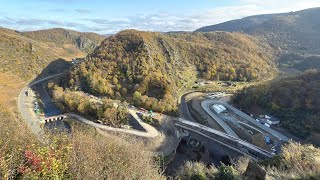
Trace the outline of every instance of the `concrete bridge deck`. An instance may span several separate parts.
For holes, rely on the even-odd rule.
[[[175,126],[185,130],[194,132],[211,139],[216,141],[242,154],[247,155],[255,159],[264,159],[273,157],[273,155],[269,152],[261,148],[242,140],[238,138],[222,132],[218,131],[206,126],[196,123],[192,122],[179,118],[179,119],[175,124]]]

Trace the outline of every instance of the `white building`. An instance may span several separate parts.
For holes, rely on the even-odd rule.
[[[227,109],[222,105],[216,105],[220,107],[220,109],[222,109],[224,111]]]
[[[213,104],[215,105],[212,105],[213,110],[218,114],[219,114],[227,109],[223,106],[221,105]]]
[[[213,110],[217,113],[220,114],[221,113],[221,109],[215,105],[212,105]]]

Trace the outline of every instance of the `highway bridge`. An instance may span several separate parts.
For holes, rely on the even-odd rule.
[[[264,159],[269,158],[273,156],[271,153],[249,143],[238,138],[238,137],[227,134],[213,129],[194,122],[192,122],[179,118],[175,124],[176,127],[187,131],[196,133],[213,141],[215,141],[221,144],[242,154],[247,155],[255,159]],[[31,83],[20,92],[19,99],[18,104],[19,102],[19,108],[23,116],[27,121],[31,127],[34,132],[39,135],[40,128],[33,122],[27,113],[25,113],[25,107],[23,106],[24,102],[24,96],[25,96],[24,92],[31,86],[47,80],[51,78],[58,76],[62,74],[57,74]],[[67,115],[61,114],[57,113],[53,114],[46,114],[49,116],[44,119],[50,121],[59,121],[65,119]],[[41,94],[42,98],[50,99],[46,92]],[[67,114],[69,116],[77,116],[78,119],[84,121],[82,117],[78,117],[77,115]],[[92,123],[96,126],[103,126],[92,122],[86,122],[88,123]]]
[[[196,133],[211,140],[219,143],[241,154],[249,156],[254,159],[256,160],[261,159],[267,159],[273,157],[273,155],[269,152],[261,148],[240,139],[231,135],[222,132],[200,124],[179,118],[175,123],[175,126],[179,129],[183,129],[183,130]],[[45,118],[46,122],[49,122],[62,120],[69,116],[75,117],[76,115],[71,114],[67,114],[65,115],[64,114],[60,115],[47,117]],[[100,126],[104,128],[106,127],[104,126],[90,121],[90,125],[94,124],[94,126]],[[131,130],[122,130],[125,131],[133,131]],[[137,133],[143,133],[141,132],[134,132]],[[77,119],[79,119],[80,115],[79,118],[77,115]],[[154,135],[153,137],[157,136],[158,135]],[[145,133],[143,134],[147,134],[149,133]],[[87,123],[89,122],[84,122]]]
[[[222,132],[218,131],[206,126],[179,118],[175,125],[177,127],[184,130],[193,132],[206,137],[219,143],[240,153],[244,155],[248,155],[254,159],[267,159],[273,157],[273,155],[269,152],[261,148],[242,140],[238,138]]]

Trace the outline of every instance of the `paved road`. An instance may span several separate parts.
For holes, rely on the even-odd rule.
[[[36,136],[40,142],[43,142],[44,140],[43,138],[44,132],[40,127],[36,119],[33,119],[25,107],[25,98],[26,94],[25,93],[29,87],[25,87],[20,91],[18,99],[18,108],[21,114],[23,119],[27,122],[31,130]]]
[[[288,141],[289,139],[289,138],[282,134],[276,131],[271,128],[267,127],[264,125],[258,122],[254,119],[248,115],[244,113],[236,108],[223,101],[208,100],[207,103],[208,104],[210,105],[215,104],[220,104],[224,106],[228,109],[232,111],[239,116],[247,120],[253,124],[257,126],[263,130],[284,141]]]
[[[238,148],[232,147],[234,146],[228,145],[228,144],[216,139],[216,138],[211,137],[208,135],[202,132],[197,130],[193,127],[191,125],[191,127],[187,125],[177,124],[175,125],[181,128],[190,132],[192,132],[198,134],[204,138],[204,139],[208,139],[212,141],[216,142],[232,150],[241,154],[241,155],[250,156],[250,154],[249,154],[244,151],[242,151]]]
[[[264,134],[261,130],[255,127],[243,122],[239,121],[237,123],[241,124],[255,130],[256,131],[262,134]]]
[[[145,125],[151,126],[150,125],[143,123],[140,124],[145,128],[147,132],[142,132],[140,131],[127,129],[115,128],[96,123],[85,118],[76,114],[70,113],[69,113],[65,115],[67,115],[79,121],[80,122],[84,123],[93,127],[108,131],[118,132],[130,134],[142,137],[150,138],[154,138],[158,136],[158,131],[153,128],[154,127],[150,128]]]
[[[140,125],[144,128],[149,135],[154,137],[158,136],[158,131],[152,126],[148,124],[143,122],[137,114],[135,110],[129,108],[128,111],[132,117],[136,119]]]
[[[38,123],[37,124],[38,119],[33,119],[32,117],[27,110],[25,106],[25,102],[26,92],[31,86],[47,80],[58,76],[62,75],[62,73],[54,75],[53,75],[33,82],[29,84],[20,91],[18,99],[18,108],[22,116],[28,124],[31,130],[37,137],[40,141],[40,142],[44,142],[45,140],[43,139],[44,135],[44,133],[43,129],[41,129]]]
[[[209,115],[223,128],[226,133],[232,136],[237,137],[238,137],[234,131],[219,117],[213,112],[210,108],[211,105],[215,103],[212,103],[212,100],[207,100],[209,99],[205,100],[201,102],[201,106],[207,113]]]
[[[238,120],[236,120],[236,118],[232,116],[226,115],[221,114],[222,119],[226,119],[224,120],[229,121],[235,125],[243,127],[243,126],[248,127],[255,130],[260,133],[263,134],[264,134],[261,130],[248,124]]]
[[[42,83],[43,82],[55,77],[62,75],[62,73],[59,74],[53,75],[36,81],[31,83],[20,92],[19,100],[18,105],[19,103],[19,108],[25,120],[27,120],[30,126],[34,133],[39,135],[41,138],[44,133],[42,129],[40,128],[38,123],[35,123],[38,121],[33,121],[27,113],[26,109],[25,109],[23,101],[24,99],[26,90],[31,86],[34,86],[35,90],[39,93],[41,99],[44,105],[45,115],[48,117],[62,114],[61,110],[57,108],[55,104],[53,103],[44,86]],[[158,136],[158,131],[153,127],[145,123],[139,118],[134,110],[129,110],[129,112],[138,122],[146,131],[147,132],[142,132],[134,130],[130,130],[110,127],[92,122],[78,115],[70,113],[66,115],[68,115],[82,122],[92,126],[95,127],[106,130],[118,132],[122,132],[139,136],[144,137],[153,138],[157,136]]]
[[[201,135],[206,137],[207,136],[211,138],[211,139],[222,143],[222,142],[215,139],[203,133],[203,132],[207,132],[221,137],[225,139],[227,139],[245,147],[256,152],[266,157],[272,157],[271,153],[256,146],[240,139],[236,137],[230,135],[213,129],[209,127],[196,123],[185,120],[184,120],[180,118],[176,124],[175,125],[186,130],[195,132]],[[225,146],[235,150],[235,148],[225,143],[222,144],[225,145]],[[236,151],[239,152],[239,149]],[[241,152],[244,153],[246,152]]]
[[[50,117],[60,115],[64,113],[52,102],[51,98],[47,92],[46,90],[44,81],[42,81],[35,84],[32,87],[32,89],[39,93],[39,95],[43,104],[45,117]],[[52,122],[48,122],[44,124],[45,129],[50,130],[53,132],[56,132],[56,130],[62,131],[70,133],[71,131],[71,126],[65,122],[63,121],[56,121]]]
[[[84,123],[94,127],[102,129],[111,131],[120,132],[131,134],[138,136],[145,137],[153,138],[157,136],[158,136],[158,131],[153,127],[143,122],[139,117],[134,110],[129,109],[129,113],[130,113],[132,117],[136,119],[140,125],[140,126],[146,130],[146,132],[142,132],[134,130],[131,130],[116,128],[111,127],[95,123],[85,118],[75,114],[69,113],[68,115]],[[62,114],[62,111],[58,108],[56,106],[52,101],[45,88],[43,84],[39,82],[37,83],[39,84],[34,85],[36,90],[39,94],[44,105],[45,113],[46,117],[54,116]]]
[[[194,122],[198,122],[191,116],[186,100],[186,97],[189,93],[185,94],[181,97],[181,103],[179,109],[179,113],[181,118]]]
[[[32,87],[31,86],[39,83],[42,82],[46,81],[55,77],[57,77],[63,74],[64,73],[60,73],[58,74],[52,75],[42,79],[40,79],[29,84],[28,83],[28,87]]]

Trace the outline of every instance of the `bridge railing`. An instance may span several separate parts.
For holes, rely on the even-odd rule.
[[[247,148],[248,152],[250,149],[250,153],[254,153],[256,156],[261,156],[259,155],[260,154],[264,157],[272,157],[273,155],[269,152],[261,148],[249,143],[245,141],[230,135],[213,129],[209,127],[196,123],[184,120],[180,118],[178,121],[179,123],[200,129],[200,131],[203,131],[212,135],[218,136],[221,140],[226,142],[236,147],[243,147]],[[254,152],[260,153],[258,154],[258,155]]]
[[[49,121],[53,121],[62,120],[68,116],[65,115],[60,115],[56,116],[53,116],[44,118],[44,119],[46,122]]]

